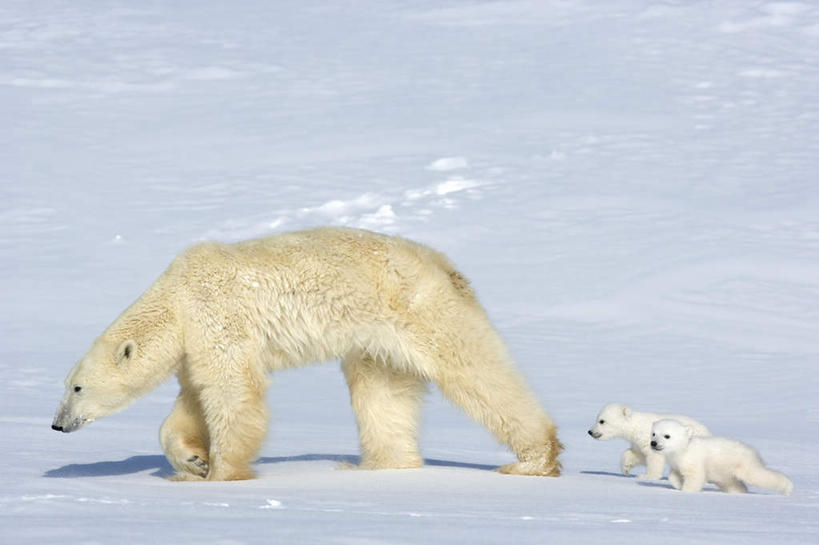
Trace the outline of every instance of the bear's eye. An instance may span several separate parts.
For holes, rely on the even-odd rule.
[[[667,434],[665,435],[664,436],[665,439],[670,439],[670,435]]]
[[[82,389],[82,387],[78,385],[75,385],[74,388],[74,392],[80,392]]]
[[[599,422],[599,424],[605,424],[605,420],[602,420],[602,418]]]

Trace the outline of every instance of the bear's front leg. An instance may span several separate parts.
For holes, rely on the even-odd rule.
[[[208,472],[208,460],[209,440],[207,427],[205,423],[197,393],[187,383],[180,372],[180,381],[181,389],[170,415],[166,419],[160,429],[160,443],[167,459],[178,473],[171,480],[200,480],[205,478]]]
[[[682,478],[681,474],[677,471],[672,469],[669,474],[668,479],[670,483],[674,489],[679,490],[682,485]]]
[[[263,442],[267,427],[267,412],[264,395],[266,380],[237,381],[214,385],[210,385],[202,389],[200,398],[203,406],[210,439],[207,480],[214,481],[224,481],[253,479],[255,475],[250,464],[257,456]]]
[[[693,470],[689,470],[682,474],[682,484],[680,490],[687,492],[700,492],[705,485],[706,479],[704,470],[697,469]]]
[[[655,452],[650,452],[645,455],[646,471],[644,474],[638,475],[638,479],[645,480],[657,480],[662,477],[663,469],[665,464],[665,460],[663,456]]]
[[[635,448],[630,448],[623,452],[621,459],[621,470],[624,475],[629,475],[632,468],[636,466],[645,464],[645,457]]]

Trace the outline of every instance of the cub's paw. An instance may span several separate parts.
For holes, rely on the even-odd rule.
[[[682,485],[682,480],[679,474],[675,473],[676,472],[671,472],[668,477],[668,479],[673,488],[679,490]]]
[[[658,480],[662,478],[662,475],[654,475],[646,473],[638,475],[637,474],[637,479],[643,481]]]
[[[780,491],[783,495],[788,496],[792,495],[793,491],[793,483],[789,480],[780,487]]]

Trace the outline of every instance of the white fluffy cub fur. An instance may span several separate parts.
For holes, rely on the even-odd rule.
[[[783,474],[767,469],[757,451],[752,447],[738,441],[721,437],[696,437],[692,428],[674,419],[664,419],[653,424],[651,445],[654,451],[662,454],[668,462],[671,469],[669,480],[674,488],[694,492],[701,491],[707,481],[714,484],[724,491],[732,493],[747,493],[747,485],[776,490],[785,495],[790,495],[793,488],[792,482]]]
[[[589,429],[588,434],[597,440],[609,440],[619,438],[626,439],[630,444],[630,448],[625,451],[621,458],[621,469],[623,474],[628,475],[633,467],[641,465],[646,465],[646,472],[637,477],[641,479],[656,480],[662,477],[665,461],[662,455],[653,451],[650,445],[651,441],[652,425],[655,421],[666,418],[673,418],[690,426],[695,435],[710,435],[708,429],[702,424],[691,418],[680,415],[668,415],[634,411],[629,407],[620,404],[612,403],[603,407],[599,413],[594,425]]]

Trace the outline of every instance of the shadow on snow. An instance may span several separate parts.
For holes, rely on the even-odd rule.
[[[46,471],[44,477],[57,478],[105,477],[132,474],[154,469],[153,476],[164,478],[171,477],[175,473],[172,467],[163,455],[140,455],[131,457],[118,461],[105,461],[83,464],[71,464]],[[343,464],[356,465],[360,463],[360,456],[356,455],[328,454],[304,454],[303,455],[276,457],[262,457],[254,463],[259,464],[314,461],[331,461]],[[425,459],[425,465],[430,466],[473,469],[488,471],[494,470],[498,466],[432,459]]]

